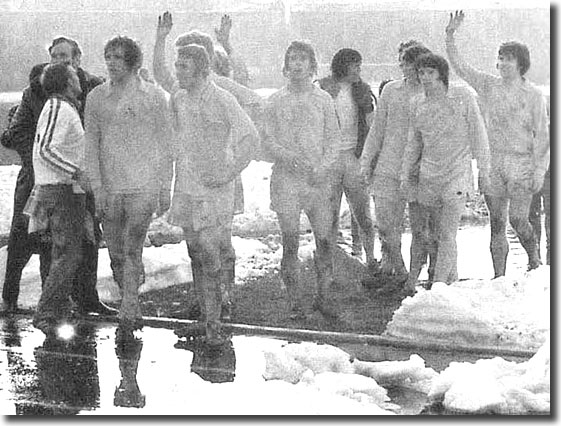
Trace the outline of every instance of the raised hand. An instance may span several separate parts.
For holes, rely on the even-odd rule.
[[[172,16],[170,12],[166,11],[164,14],[159,16],[158,19],[157,34],[157,38],[164,38],[168,36],[173,26]]]
[[[464,11],[460,10],[460,11],[456,10],[454,13],[450,13],[450,19],[445,31],[446,31],[447,34],[453,34],[461,25],[465,17]]]
[[[232,21],[229,15],[226,14],[222,16],[221,21],[220,28],[215,30],[216,37],[218,42],[226,49],[226,46],[229,46],[229,39],[230,33],[232,26]]]

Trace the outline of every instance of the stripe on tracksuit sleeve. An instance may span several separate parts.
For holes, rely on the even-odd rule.
[[[44,136],[41,142],[39,152],[44,161],[64,172],[72,176],[78,169],[78,167],[70,161],[62,157],[60,153],[56,151],[56,146],[59,141],[59,138],[64,137],[64,129],[60,129],[60,122],[59,117],[61,116],[60,112],[62,104],[62,100],[55,98],[49,99],[50,105],[50,110],[49,117]]]

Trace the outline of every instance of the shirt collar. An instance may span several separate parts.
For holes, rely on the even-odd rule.
[[[128,81],[125,86],[124,91],[130,91],[139,90],[143,92],[148,92],[148,84],[152,84],[145,81],[137,75],[136,75]],[[107,84],[106,97],[109,97],[115,93],[115,84],[109,80]]]

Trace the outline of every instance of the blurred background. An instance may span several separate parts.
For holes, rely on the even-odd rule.
[[[29,71],[34,64],[48,60],[47,47],[56,35],[66,35],[78,40],[84,51],[82,65],[86,70],[104,76],[103,47],[108,39],[117,34],[128,35],[140,41],[145,53],[144,66],[151,70],[152,52],[158,15],[167,10],[173,13],[174,25],[170,40],[191,29],[198,29],[214,35],[214,28],[219,25],[222,14],[229,13],[233,19],[231,41],[234,47],[245,59],[252,76],[252,88],[279,87],[284,83],[281,72],[283,53],[292,39],[307,39],[315,46],[321,63],[320,77],[327,73],[332,55],[341,47],[351,47],[360,51],[364,57],[363,78],[372,82],[401,76],[397,65],[396,50],[400,42],[413,38],[420,40],[437,53],[444,53],[444,32],[449,12],[455,9],[464,9],[467,15],[464,27],[457,34],[458,44],[466,60],[484,71],[493,72],[499,43],[515,39],[527,44],[531,53],[532,65],[528,77],[538,85],[550,85],[550,4],[543,1],[421,0],[413,1],[365,0],[66,0],[0,0],[0,92],[20,91],[26,85]],[[172,42],[168,59],[173,59]]]

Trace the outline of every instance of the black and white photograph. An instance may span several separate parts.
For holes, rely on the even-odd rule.
[[[181,416],[217,420],[333,417],[447,416],[455,419],[552,418],[551,353],[556,309],[550,287],[556,236],[551,234],[550,152],[551,42],[557,4],[537,0],[0,0],[0,413],[7,422],[18,416]]]

